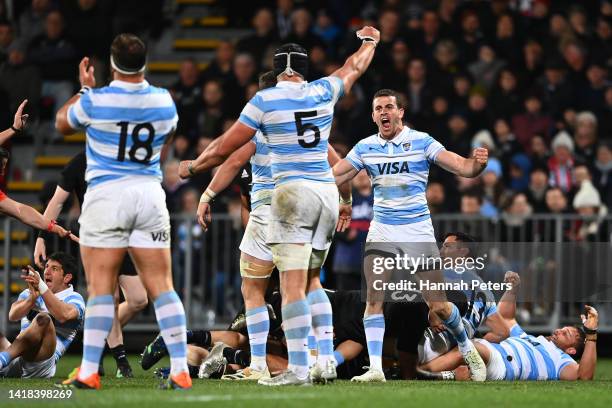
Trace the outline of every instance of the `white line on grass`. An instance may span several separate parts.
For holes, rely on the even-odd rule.
[[[319,397],[321,396],[313,393],[309,394],[296,393],[260,394],[250,393],[252,394],[228,395],[187,395],[173,398],[168,402],[201,402],[224,401],[253,400],[275,400],[292,399],[297,396],[301,399],[308,398],[306,399]]]

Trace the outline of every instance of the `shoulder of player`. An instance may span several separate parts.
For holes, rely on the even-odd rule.
[[[380,144],[378,140],[378,134],[375,134],[368,136],[360,140],[354,145],[353,150],[359,153],[364,153],[370,150],[369,148],[374,146],[380,146]]]

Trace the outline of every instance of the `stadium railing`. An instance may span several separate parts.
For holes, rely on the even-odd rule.
[[[540,256],[528,265],[506,263],[501,268],[516,269],[521,274],[527,300],[519,305],[519,319],[529,330],[545,332],[562,324],[576,323],[582,303],[592,302],[584,296],[584,287],[594,286],[592,300],[600,310],[600,331],[612,332],[612,216],[586,219],[578,215],[533,215],[520,219],[489,218],[456,214],[437,214],[432,217],[436,233],[442,235],[447,232],[462,231],[479,237],[483,246],[504,247],[519,259],[537,252]],[[239,263],[239,245],[243,232],[239,218],[226,214],[214,214],[212,227],[204,234],[192,214],[172,214],[172,259],[174,284],[184,303],[189,325],[193,327],[221,328],[227,325],[241,307]],[[3,247],[0,269],[3,273],[0,282],[0,332],[5,333],[18,330],[18,324],[8,322],[8,308],[26,286],[19,276],[21,267],[32,262],[32,254],[37,234],[12,218],[4,217],[1,231]],[[154,312],[150,308],[126,325],[125,331],[157,331]],[[55,237],[47,245],[47,254],[60,250],[79,257],[78,245]],[[572,240],[573,236],[587,222],[595,226],[590,229],[598,243]],[[73,231],[78,231],[78,224],[75,219],[64,219],[59,222]],[[87,294],[82,270],[75,285],[82,294]]]

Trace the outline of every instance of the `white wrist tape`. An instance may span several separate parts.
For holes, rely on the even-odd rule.
[[[203,193],[200,198],[200,203],[208,203],[212,201],[216,196],[217,194],[213,191],[211,189],[207,188]]]
[[[39,278],[38,289],[41,295],[42,295],[49,289],[47,285],[42,278],[38,272],[29,271],[29,275],[32,276],[38,275]]]

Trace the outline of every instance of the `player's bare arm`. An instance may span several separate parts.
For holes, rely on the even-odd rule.
[[[34,306],[37,298],[39,294],[33,286],[28,282],[29,295],[27,298],[20,300],[15,301],[11,306],[8,316],[9,321],[14,322],[18,321],[27,315]]]
[[[54,194],[47,206],[43,214],[44,217],[48,219],[57,219],[62,210],[63,206],[70,196],[70,193],[66,191],[59,186],[57,186]],[[35,244],[34,255],[34,260],[37,266],[42,267],[41,258],[46,260],[46,245],[43,237],[38,237]]]
[[[4,144],[8,140],[15,135],[22,132],[24,128],[29,115],[22,113],[28,101],[26,98],[19,106],[15,114],[13,123],[10,128],[5,130],[0,133],[0,145]]]
[[[520,284],[520,277],[516,272],[510,271],[506,271],[504,278],[504,282],[512,285],[512,287],[504,292],[497,306],[497,312],[489,317],[485,320],[486,325],[490,328],[490,332],[483,337],[489,341],[499,343],[508,337],[511,327],[517,323],[515,319],[516,313],[516,304],[518,292]]]
[[[345,92],[348,93],[358,78],[366,71],[372,60],[374,55],[376,46],[380,39],[380,32],[373,27],[367,26],[356,32],[358,38],[363,40],[361,47],[347,59],[344,65],[331,75],[340,78],[343,82]]]
[[[41,230],[46,230],[56,234],[63,238],[69,238],[78,243],[78,238],[59,225],[53,220],[44,216],[31,207],[13,200],[8,197],[1,201],[0,202],[0,213],[6,214],[15,218],[28,225]]]
[[[586,342],[584,346],[584,350],[579,364],[571,364],[566,366],[560,373],[560,380],[593,380],[595,372],[597,360],[597,352],[596,348],[598,321],[598,313],[596,309],[588,305],[584,307],[586,315],[581,315],[584,330],[586,333]]]
[[[212,220],[210,203],[215,196],[229,186],[241,169],[255,153],[256,146],[255,143],[247,143],[231,155],[220,167],[213,178],[211,182],[205,190],[200,199],[197,211],[197,220],[204,230],[207,230]]]
[[[38,272],[32,266],[28,265],[27,268],[22,271],[24,273],[21,277],[29,284],[39,292],[43,299],[50,315],[60,323],[64,323],[68,321],[78,319],[79,315],[77,308],[73,305],[63,302],[57,298],[55,294],[47,287],[45,282]]]
[[[340,197],[339,218],[336,227],[336,232],[344,232],[350,225],[352,213],[352,187],[350,180],[338,186]],[[328,159],[330,166],[333,166],[342,160],[330,143],[328,146]]]
[[[353,179],[359,172],[347,159],[343,159],[337,163],[333,167],[333,173],[337,185],[341,185]]]
[[[436,164],[437,164],[446,170],[460,176],[468,178],[476,177],[482,173],[487,166],[488,158],[488,150],[484,148],[475,148],[471,158],[465,158],[453,152],[446,150],[441,151],[436,158]]]
[[[69,99],[58,111],[56,115],[55,124],[56,129],[62,134],[67,135],[74,133],[76,129],[73,129],[68,120],[68,108],[80,99],[82,93],[80,91]],[[94,67],[89,65],[89,57],[84,57],[79,64],[79,80],[82,88],[85,87],[93,88],[96,84],[94,73]]]

